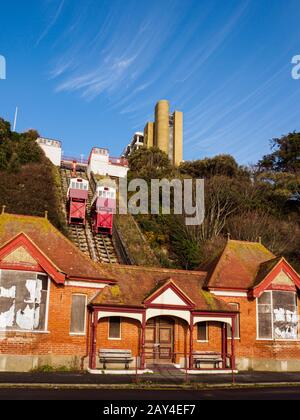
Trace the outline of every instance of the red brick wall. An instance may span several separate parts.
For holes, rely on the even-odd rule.
[[[139,321],[133,319],[125,318],[121,318],[121,339],[109,339],[109,318],[103,318],[98,322],[97,337],[97,349],[112,349],[131,350],[133,356],[138,356],[140,353],[140,335],[141,325]]]
[[[72,298],[72,294],[77,293],[87,295],[87,300],[93,297],[97,291],[96,289],[64,286],[58,286],[51,281],[50,289],[50,293],[48,319],[48,333],[6,332],[0,333],[0,353],[4,354],[25,355],[68,355],[81,357],[85,356],[87,351],[86,346],[86,337],[89,334],[88,329],[88,314],[87,317],[87,327],[86,336],[75,336],[70,335],[71,310]]]
[[[87,339],[89,335],[88,327],[86,336],[70,336],[70,327],[72,294],[78,293],[87,295],[88,300],[97,293],[97,289],[63,286],[58,286],[51,281],[48,320],[48,333],[32,333],[10,332],[0,333],[0,353],[8,355],[47,355],[76,356],[83,359],[87,354]],[[236,340],[236,354],[238,358],[284,360],[300,360],[300,344],[296,342],[282,341],[278,342],[256,341],[256,301],[250,301],[246,298],[223,298],[227,303],[240,303],[240,340]],[[131,349],[134,356],[140,353],[139,347],[140,337],[140,322],[122,317],[122,337],[121,341],[108,339],[108,319],[101,319],[98,325],[97,340],[97,349],[105,348]],[[209,323],[209,343],[197,343],[197,328],[194,329],[194,350],[213,351],[221,351],[221,324],[215,323]],[[174,330],[174,352],[179,355],[189,351],[189,335],[187,324],[176,318]],[[231,340],[228,340],[229,350]]]
[[[236,352],[236,356],[254,359],[275,359],[279,360],[300,359],[300,342],[282,341],[256,340],[256,300],[249,300],[246,298],[221,297],[228,303],[239,303],[240,307],[240,339],[235,341]],[[298,299],[298,311],[300,308],[300,303]]]

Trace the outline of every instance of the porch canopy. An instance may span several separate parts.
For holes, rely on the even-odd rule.
[[[234,339],[235,321],[237,314],[232,307],[216,297],[205,289],[205,284],[207,273],[201,272],[127,266],[114,266],[109,268],[111,277],[117,279],[115,285],[108,285],[97,294],[89,304],[90,318],[90,348],[89,353],[90,359],[90,369],[96,369],[97,350],[101,347],[101,343],[97,343],[97,329],[99,321],[104,318],[117,317],[132,319],[138,322],[139,332],[136,337],[139,341],[140,368],[145,369],[145,356],[146,325],[152,320],[159,317],[167,317],[182,320],[185,324],[189,332],[189,346],[188,350],[189,368],[193,368],[194,329],[197,323],[210,321],[222,323],[222,347],[223,367],[226,367],[227,347],[227,338],[228,324],[231,328],[231,350],[232,366],[235,370],[235,344]]]

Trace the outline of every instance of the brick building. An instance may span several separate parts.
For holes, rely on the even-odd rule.
[[[261,244],[233,241],[229,241],[221,255],[204,271],[185,271],[126,266],[96,264],[86,257],[46,219],[33,217],[2,214],[0,218],[0,370],[28,370],[43,365],[67,365],[95,370],[103,368],[97,357],[98,349],[131,350],[133,357],[132,368],[136,363],[141,370],[155,363],[172,363],[182,367],[188,365],[191,370],[217,368],[221,371],[229,369],[300,370],[300,355],[298,317],[299,309],[298,288],[300,284],[300,277],[284,259],[277,258]],[[212,363],[210,355],[219,355],[218,363]]]

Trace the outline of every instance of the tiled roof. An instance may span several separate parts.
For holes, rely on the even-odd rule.
[[[21,233],[24,233],[38,248],[58,269],[69,277],[76,277],[90,279],[105,280],[109,280],[108,275],[101,265],[95,263],[87,257],[69,240],[60,232],[45,218],[29,216],[23,216],[7,214],[0,214],[0,248]]]
[[[203,289],[207,273],[205,272],[195,272],[180,270],[172,270],[160,268],[156,268],[129,266],[120,266],[114,265],[106,268],[112,277],[118,281],[117,285],[109,286],[99,292],[96,297],[92,300],[91,304],[98,305],[133,307],[138,307],[143,308],[145,299],[171,279],[174,284],[195,304],[195,309],[201,311],[216,312],[221,311],[228,312],[232,312],[232,308],[222,301],[216,298],[210,293]]]
[[[260,266],[255,279],[253,286],[256,286],[260,284],[267,276],[277,265],[283,258],[282,257],[278,257],[273,259],[262,263]]]
[[[269,265],[263,266],[261,264],[272,261],[274,261],[275,256],[265,247],[261,243],[230,240],[227,243],[225,248],[218,261],[215,265],[211,275],[208,280],[208,288],[237,289],[249,289],[255,285],[258,277],[261,277],[266,268],[269,268]]]

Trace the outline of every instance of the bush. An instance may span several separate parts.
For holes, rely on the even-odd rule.
[[[38,135],[37,131],[33,130],[20,134],[11,132],[9,123],[0,118],[0,174],[1,178],[0,199],[0,207],[5,205],[7,212],[15,214],[22,214],[36,216],[43,216],[47,210],[49,219],[58,229],[65,233],[66,231],[66,222],[61,207],[60,177],[58,171],[46,157],[41,149],[36,142]]]

